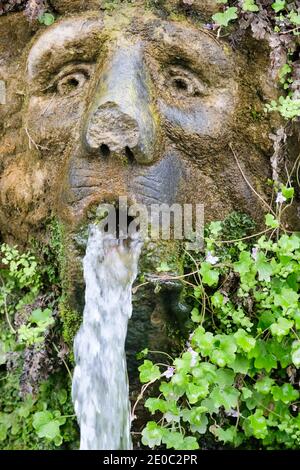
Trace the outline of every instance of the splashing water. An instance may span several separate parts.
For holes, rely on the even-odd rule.
[[[125,343],[127,331],[127,324],[132,312],[131,290],[133,282],[137,274],[137,266],[141,248],[141,243],[138,238],[127,241],[113,239],[110,235],[102,233],[95,225],[91,224],[86,254],[84,260],[84,275],[86,286],[83,323],[75,339],[74,348],[76,365],[73,378],[72,394],[75,410],[80,427],[81,434],[80,449],[87,450],[126,450],[132,448],[130,433],[130,412],[129,395],[125,351]]]

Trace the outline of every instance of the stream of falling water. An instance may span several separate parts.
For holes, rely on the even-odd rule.
[[[89,235],[86,253],[84,260],[84,276],[86,285],[85,298],[85,305],[82,325],[75,338],[74,349],[76,365],[73,378],[72,394],[75,410],[80,428],[80,449],[87,450],[127,450],[132,448],[130,432],[130,411],[128,383],[125,352],[125,343],[127,331],[127,324],[132,312],[132,302],[131,295],[132,285],[137,274],[137,266],[141,248],[141,242],[137,239],[126,241],[113,239],[110,235],[102,233],[94,224],[89,227]]]

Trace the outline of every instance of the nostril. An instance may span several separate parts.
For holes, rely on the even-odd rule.
[[[133,163],[135,162],[135,158],[133,152],[131,150],[127,145],[125,148],[125,154],[127,158],[129,163]]]
[[[103,157],[108,157],[110,155],[110,151],[109,147],[105,144],[101,144],[100,148],[100,152]]]

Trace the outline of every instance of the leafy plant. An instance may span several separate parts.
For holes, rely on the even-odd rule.
[[[55,21],[55,17],[52,13],[48,13],[46,12],[44,13],[38,17],[38,19],[40,23],[46,25],[44,26],[49,26],[53,24]]]
[[[20,342],[24,343],[28,346],[41,343],[44,341],[45,334],[49,327],[53,326],[55,322],[54,318],[53,318],[51,309],[35,309],[31,314],[29,318],[29,323],[21,325],[18,331],[18,335]]]
[[[237,8],[235,7],[228,7],[224,12],[220,12],[213,15],[212,18],[215,22],[217,25],[227,27],[229,23],[230,22],[238,18],[237,12]]]
[[[244,11],[257,12],[259,11],[259,7],[256,5],[255,0],[243,0],[242,9]]]
[[[37,266],[37,262],[34,256],[29,252],[21,254],[16,247],[12,247],[3,243],[0,248],[0,261],[2,265],[0,272],[0,313],[5,314],[7,322],[13,332],[15,332],[11,322],[11,317],[26,304],[30,304],[36,297],[42,286],[40,273]]]
[[[7,379],[0,382],[1,399],[2,405],[0,415],[0,443],[1,449],[17,450],[28,449],[56,449],[61,446],[74,449],[78,447],[78,431],[71,401],[70,392],[70,384],[65,374],[55,374],[47,381],[40,385],[38,396],[27,395],[23,400],[20,396],[19,391],[19,382],[17,373],[7,375]]]
[[[0,313],[4,314],[0,325],[0,449],[41,449],[78,448],[78,432],[70,392],[70,371],[64,358],[61,325],[57,318],[56,312],[60,301],[61,283],[60,261],[62,257],[61,226],[52,222],[49,245],[42,245],[36,242],[31,245],[35,248],[35,255],[30,251],[22,252],[15,246],[2,244],[0,248]],[[62,369],[62,365],[68,369],[68,374]]]
[[[251,245],[239,240],[232,241],[235,250],[224,250],[222,236],[222,222],[213,222],[206,233],[206,250],[199,262],[198,281],[190,292],[190,297],[193,301],[192,319],[194,323],[186,347],[180,356],[164,366],[146,359],[139,369],[143,391],[155,382],[159,382],[159,395],[146,399],[145,406],[156,419],[148,422],[142,433],[142,443],[152,448],[163,445],[175,449],[198,449],[209,435],[224,445],[251,447],[257,442],[267,449],[298,448],[300,443],[299,393],[300,337],[300,298],[299,293],[300,271],[300,234],[277,233],[281,225],[280,217],[282,205],[293,198],[293,188],[281,186],[277,195],[277,210],[267,215],[265,233],[253,238]]]

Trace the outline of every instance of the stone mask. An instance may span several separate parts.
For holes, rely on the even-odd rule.
[[[248,77],[252,69],[239,54],[223,44],[207,31],[186,21],[172,21],[155,16],[152,12],[127,6],[111,13],[95,11],[60,18],[51,27],[43,28],[30,39],[22,52],[18,49],[18,61],[9,54],[9,44],[1,71],[8,87],[7,106],[0,106],[2,117],[2,175],[0,193],[2,205],[1,214],[4,232],[29,231],[52,214],[57,215],[73,227],[84,221],[88,210],[103,201],[114,201],[120,196],[127,196],[129,200],[148,204],[184,202],[204,204],[206,220],[221,218],[232,210],[244,210],[255,216],[260,214],[260,203],[250,189],[238,167],[230,143],[234,142],[243,172],[254,187],[260,186],[269,175],[268,138],[269,124],[253,122],[249,108],[249,99],[254,107],[261,106],[256,76]],[[6,155],[11,135],[16,135],[14,127],[19,127],[19,140],[13,143],[13,156]],[[12,24],[3,17],[0,21],[4,29]]]

